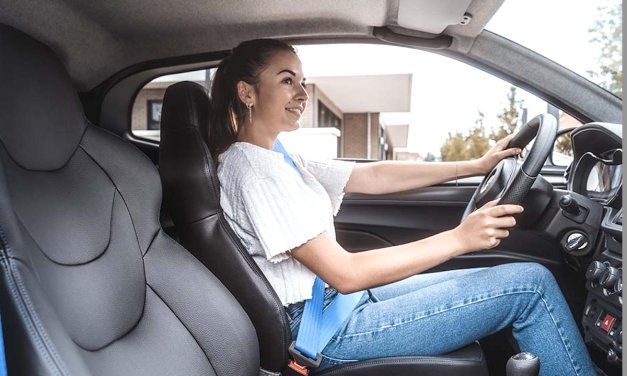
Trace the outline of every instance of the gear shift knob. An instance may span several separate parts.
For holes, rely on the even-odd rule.
[[[527,352],[523,352],[512,356],[509,360],[506,366],[506,376],[536,376],[539,374],[540,364],[540,359],[533,354]]]

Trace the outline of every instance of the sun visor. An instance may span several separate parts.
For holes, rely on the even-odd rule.
[[[404,28],[414,30],[435,34],[440,34],[448,25],[466,24],[471,20],[465,14],[473,0],[400,0],[399,4],[398,25]]]

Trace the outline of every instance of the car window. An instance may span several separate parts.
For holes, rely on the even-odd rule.
[[[160,132],[161,112],[165,91],[172,84],[183,81],[193,81],[205,87],[210,87],[210,79],[215,71],[215,68],[163,76],[156,78],[144,86],[140,91],[136,97],[133,105],[132,116],[132,134],[137,137],[156,141],[160,141]]]
[[[334,158],[388,160],[451,161],[478,159],[498,140],[513,132],[525,122],[540,113],[552,113],[558,120],[561,128],[581,125],[577,120],[533,95],[485,72],[452,59],[422,51],[394,46],[354,44],[350,45],[302,45],[297,47],[307,81],[309,99],[306,111],[302,114],[300,130],[279,135],[286,148],[308,156]],[[206,86],[210,85],[212,70],[204,70],[161,77],[147,84],[138,94],[133,110],[133,134],[139,137],[159,140],[160,109],[164,92],[169,85],[182,80],[190,80]]]
[[[487,25],[487,29],[524,46],[548,58],[597,84],[622,99],[622,0],[528,0],[526,1],[506,1]],[[536,9],[532,20],[537,27],[531,27],[528,18],[519,16],[527,13],[529,9]]]

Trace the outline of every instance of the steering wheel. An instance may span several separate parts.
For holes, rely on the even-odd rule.
[[[500,161],[490,173],[486,175],[474,193],[462,217],[461,223],[477,208],[492,200],[499,199],[499,204],[521,204],[529,192],[554,145],[558,127],[555,117],[549,114],[542,114],[535,117],[525,124],[509,143],[507,148],[515,147],[522,149],[527,146],[535,137],[535,141],[521,165],[521,163],[518,156],[509,157]]]

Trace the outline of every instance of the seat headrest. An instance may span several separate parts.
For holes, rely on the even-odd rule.
[[[45,171],[55,170],[64,166],[77,148],[87,123],[79,100],[72,82],[64,67],[50,48],[22,32],[9,26],[0,24],[0,84],[0,140],[13,160],[23,168],[30,170]]]
[[[180,82],[168,87],[164,96],[161,121],[161,138],[159,150],[160,158],[159,166],[163,188],[163,205],[170,214],[178,227],[192,223],[216,213],[219,208],[219,184],[215,167],[208,148],[208,131],[211,111],[209,98],[206,90],[201,86],[193,82]],[[194,200],[180,200],[179,193],[193,191]]]
[[[166,134],[190,127],[197,128],[204,142],[208,144],[208,131],[209,119],[211,111],[207,90],[203,87],[193,82],[185,81],[180,82],[168,87],[164,96],[164,106],[162,112],[161,133]]]

